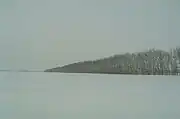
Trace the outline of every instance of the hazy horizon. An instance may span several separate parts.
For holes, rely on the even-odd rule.
[[[178,14],[180,11],[180,1],[176,0],[60,0],[62,1],[54,0],[1,0],[0,3],[0,60],[0,69],[29,69],[42,70],[56,66],[56,64],[63,65],[79,61],[96,59],[126,52],[136,52],[145,50],[149,48],[156,48],[164,50],[168,50],[173,47],[180,46],[180,33],[179,35],[180,27],[180,14]]]

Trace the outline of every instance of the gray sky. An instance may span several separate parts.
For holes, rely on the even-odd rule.
[[[18,69],[22,68],[27,69],[44,69],[54,67],[58,64],[61,65],[83,60],[92,59],[109,56],[116,54],[125,52],[142,51],[148,48],[158,48],[167,50],[171,47],[180,46],[180,7],[180,0],[0,0],[0,69]]]

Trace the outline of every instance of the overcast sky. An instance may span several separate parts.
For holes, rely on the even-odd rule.
[[[93,59],[110,56],[117,53],[129,52],[142,51],[148,48],[157,48],[167,50],[172,47],[179,46],[180,44],[180,0],[0,0],[0,69],[44,69],[54,67],[57,65],[55,64],[61,65],[89,59]]]

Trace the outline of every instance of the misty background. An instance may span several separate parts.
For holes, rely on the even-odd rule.
[[[180,7],[180,0],[0,0],[0,69],[29,69],[42,70],[75,62],[100,58],[127,52],[136,52],[145,50],[149,48],[156,48],[168,51],[169,49],[180,45]]]

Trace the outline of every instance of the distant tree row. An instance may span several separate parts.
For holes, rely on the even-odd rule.
[[[84,73],[103,73],[122,74],[139,74],[158,75],[177,75],[180,71],[180,62],[179,64],[180,58],[180,48],[176,48],[172,49],[168,52],[160,50],[152,49],[149,50],[145,52],[133,53],[132,54],[128,53],[124,54],[116,55],[106,58],[90,61],[79,62],[77,63],[66,65],[62,67],[59,67],[47,70],[45,71],[54,72],[65,72]]]

